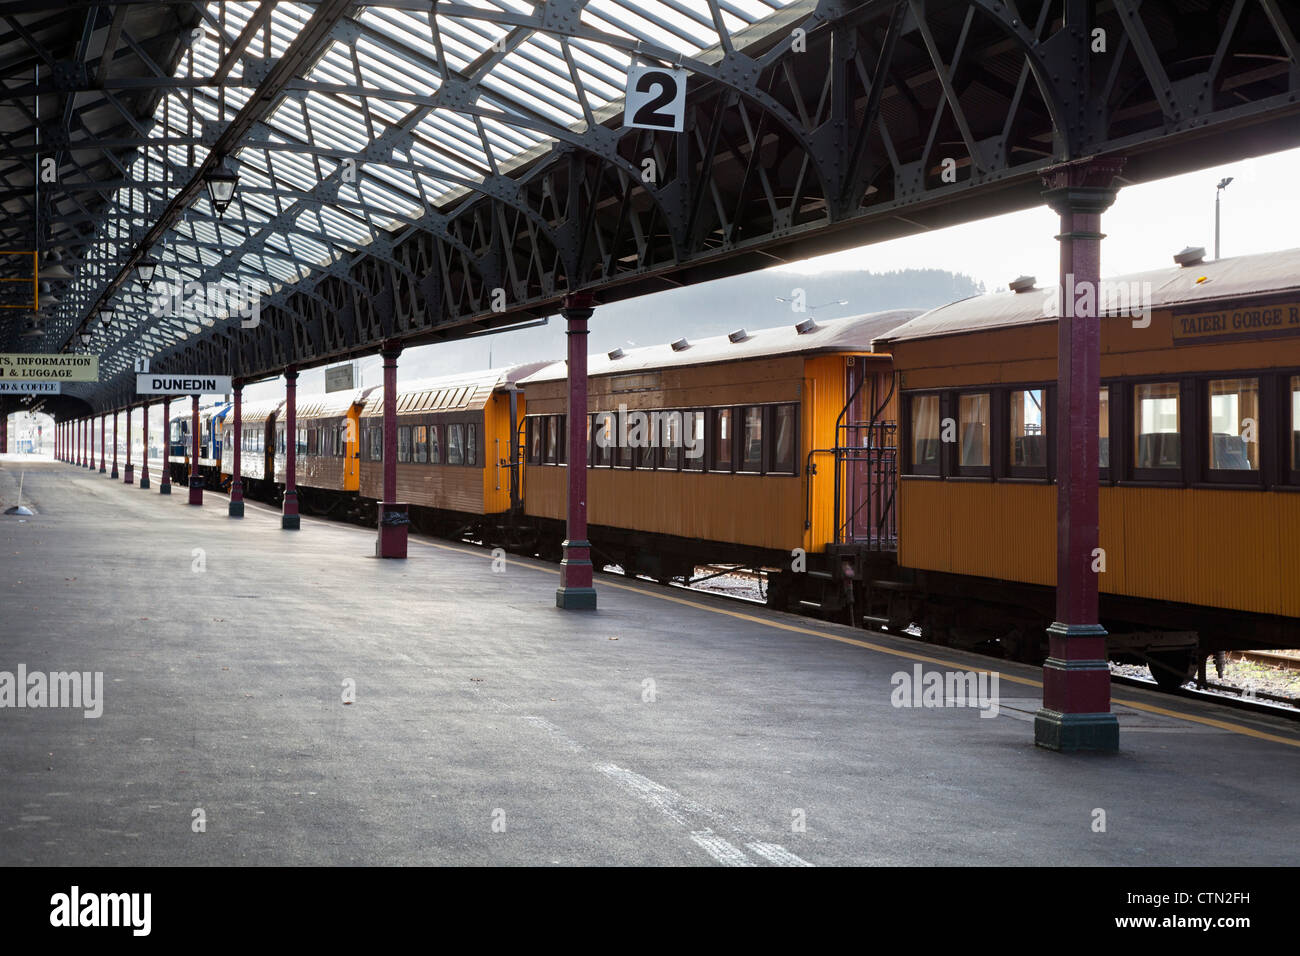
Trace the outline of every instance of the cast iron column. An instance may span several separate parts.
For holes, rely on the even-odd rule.
[[[233,454],[233,468],[230,498],[228,508],[228,516],[234,518],[242,518],[244,514],[244,504],[242,488],[242,461],[241,457],[242,443],[242,382],[235,380],[233,384],[233,423],[232,432]]]
[[[584,423],[588,412],[587,387],[587,360],[588,320],[593,313],[594,300],[588,293],[571,293],[565,297],[561,313],[567,321],[568,351],[568,451],[567,470],[568,496],[566,537],[561,565],[561,584],[556,593],[556,606],[565,609],[595,609],[598,601],[593,585],[593,569],[587,537],[587,435]]]
[[[131,422],[130,405],[125,407],[126,429],[126,461],[124,467],[123,481],[127,484],[134,484],[134,467],[132,461]]]
[[[1098,492],[1100,356],[1100,214],[1113,203],[1117,189],[1113,182],[1123,166],[1123,158],[1084,160],[1057,167],[1044,174],[1044,200],[1060,215],[1060,307],[1058,311],[1058,371],[1056,433],[1058,495],[1056,620],[1049,628],[1049,656],[1043,668],[1043,706],[1035,716],[1035,743],[1057,751],[1117,751],[1119,726],[1110,708],[1110,677],[1104,628],[1099,624],[1098,575],[1093,569],[1099,534]]]
[[[200,445],[199,420],[199,395],[192,395],[190,467],[188,505],[203,506],[203,480],[199,467]]]
[[[290,366],[285,370],[286,390],[285,418],[286,430],[286,477],[282,516],[282,530],[300,530],[300,519],[296,486],[296,382],[298,374],[295,366]]]
[[[76,427],[74,465],[81,466],[84,461],[84,423],[82,419],[78,419]]]
[[[83,436],[84,454],[83,467],[89,468],[93,457],[93,430],[91,426],[92,422],[92,418],[86,418],[83,423]]]
[[[114,442],[112,466],[109,478],[115,480],[119,477],[118,462],[118,413],[116,407],[113,411],[113,436]]]
[[[409,518],[408,504],[396,502],[397,492],[397,425],[396,420],[397,360],[402,350],[401,343],[390,341],[384,343],[382,349],[384,382],[383,409],[383,500],[379,508],[379,521],[376,557],[406,559]]]
[[[100,415],[100,458],[99,473],[106,473],[105,444],[106,446],[106,415]]]
[[[160,495],[170,495],[172,490],[170,476],[170,396],[164,396],[162,401],[163,419],[162,429],[163,455],[159,491]]]
[[[144,490],[149,490],[150,484],[148,462],[148,399],[142,403],[142,454],[141,475],[139,483],[139,487]]]

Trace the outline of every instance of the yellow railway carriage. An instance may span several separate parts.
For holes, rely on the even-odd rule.
[[[1201,250],[1186,250],[1178,266],[1103,282],[1102,301],[1112,303],[1101,321],[1099,563],[1102,619],[1116,647],[1157,659],[1172,683],[1200,651],[1300,646],[1300,250],[1206,262]],[[884,336],[878,344],[893,353],[902,400],[898,563],[911,577],[911,608],[934,639],[970,643],[986,639],[1036,645],[1050,619],[1056,548],[1055,436],[1056,322],[1046,307],[1055,296],[1027,282],[1020,291],[975,297],[931,311]]]
[[[693,575],[696,564],[722,562],[786,568],[773,585],[780,592],[813,574],[818,603],[839,605],[836,593],[827,594],[823,583],[841,581],[844,562],[831,560],[838,546],[859,554],[865,541],[892,550],[892,503],[881,498],[882,476],[894,453],[892,428],[870,427],[872,419],[893,418],[890,356],[871,353],[870,339],[918,314],[914,311],[893,311],[819,323],[810,319],[794,325],[590,356],[588,399],[588,533],[599,560],[662,579]],[[567,364],[559,361],[526,378],[525,459],[528,465],[526,512],[540,528],[545,553],[556,554],[567,508]]]
[[[544,363],[533,363],[516,367],[455,375],[403,384],[397,396],[397,500],[410,504],[412,523],[423,530],[452,534],[481,525],[483,517],[508,515],[521,499],[523,479],[514,443],[524,403],[515,383]],[[383,492],[383,388],[371,392],[360,416],[361,435],[359,489],[362,498],[381,501]]]

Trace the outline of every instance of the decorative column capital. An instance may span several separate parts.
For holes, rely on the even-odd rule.
[[[1044,185],[1043,200],[1057,213],[1063,215],[1076,212],[1100,215],[1113,203],[1119,189],[1115,181],[1125,165],[1125,157],[1096,157],[1067,163],[1045,169],[1040,173]]]
[[[563,297],[560,313],[568,320],[584,320],[589,319],[594,312],[595,302],[594,297],[589,292],[570,292]]]
[[[287,383],[295,383],[299,375],[297,367],[293,365],[285,367],[284,376]]]

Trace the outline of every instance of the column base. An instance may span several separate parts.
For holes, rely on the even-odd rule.
[[[585,540],[565,540],[563,544],[564,556],[561,562],[561,585],[556,592],[556,608],[571,610],[594,610],[597,606],[597,593],[592,585],[594,570],[590,557],[590,543]]]
[[[159,491],[160,495],[171,495],[172,487],[171,483],[165,479],[160,483],[158,491]]]
[[[148,490],[150,487],[150,482],[149,473],[146,471],[141,473],[141,477],[139,483],[139,488],[143,490]]]
[[[282,525],[282,530],[300,530],[300,516],[298,508],[298,500],[296,490],[287,489],[283,500]]]
[[[134,467],[131,463],[125,466],[123,478],[124,483],[129,485],[134,484]]]
[[[119,479],[119,473],[118,469],[116,465],[114,465],[111,470],[109,475],[110,479],[115,480]]]
[[[101,464],[99,468],[99,473],[104,474],[106,473],[106,468],[105,466]]]
[[[375,547],[375,556],[380,558],[405,559],[407,555],[409,516],[409,505],[405,503],[382,502],[379,507],[378,534]]]
[[[1063,713],[1042,707],[1034,716],[1035,745],[1057,752],[1078,752],[1085,751],[1115,753],[1119,748],[1119,728],[1116,716],[1112,713]]]
[[[243,500],[232,500],[228,503],[228,516],[232,518],[243,518],[245,515],[245,509]]]
[[[296,513],[283,513],[281,524],[283,530],[300,530],[300,515]]]
[[[198,506],[202,506],[203,502],[203,492],[204,482],[202,476],[192,476],[189,479],[189,489],[188,504]]]
[[[556,608],[571,610],[595,610],[597,606],[597,593],[593,587],[572,587],[560,586],[556,592]]]

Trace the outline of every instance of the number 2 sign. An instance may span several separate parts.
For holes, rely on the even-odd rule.
[[[633,64],[629,67],[625,99],[624,126],[680,132],[684,127],[687,70]]]

